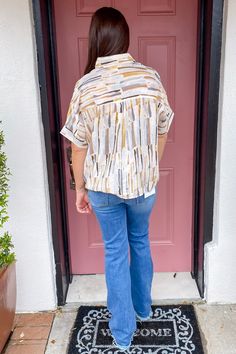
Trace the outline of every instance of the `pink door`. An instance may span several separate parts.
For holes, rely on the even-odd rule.
[[[175,113],[175,117],[169,132],[165,153],[160,164],[160,180],[158,184],[158,197],[150,220],[150,238],[155,271],[191,271],[193,195],[194,123],[195,99],[197,24],[197,0],[164,0],[160,1],[148,0],[54,0],[59,84],[60,94],[61,120],[61,127],[64,122],[75,82],[83,75],[87,54],[87,36],[92,13],[101,6],[113,6],[120,10],[125,16],[130,27],[131,43],[128,51],[137,60],[156,69],[160,74],[164,85],[168,94],[170,103]],[[75,191],[70,189],[70,173],[68,164],[65,158],[67,200],[70,236],[70,248],[73,274],[104,273],[104,251],[101,233],[95,215],[78,214],[75,207]],[[65,155],[69,141],[62,137]]]

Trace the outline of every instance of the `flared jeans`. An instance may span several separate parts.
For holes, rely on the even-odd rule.
[[[151,255],[149,235],[149,219],[156,199],[157,189],[156,185],[155,193],[145,198],[144,195],[130,199],[124,199],[110,193],[88,190],[88,197],[95,215],[100,227],[104,244],[105,260],[105,275],[107,290],[107,307],[111,315],[111,317],[108,324],[112,335],[119,346],[126,347],[130,345],[135,331],[137,329],[136,316],[147,317],[152,313],[151,305],[152,301],[151,296],[151,288],[153,276],[153,263]]]

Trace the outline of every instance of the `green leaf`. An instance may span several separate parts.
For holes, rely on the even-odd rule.
[[[8,204],[9,193],[8,195],[9,187],[8,183],[10,178],[8,176],[12,175],[9,168],[7,166],[7,156],[3,150],[3,146],[5,145],[4,135],[3,130],[0,130],[0,228],[2,228],[4,223],[9,219],[7,208]],[[6,266],[10,264],[16,260],[15,252],[13,251],[14,247],[12,240],[12,236],[6,231],[0,238],[0,267]]]

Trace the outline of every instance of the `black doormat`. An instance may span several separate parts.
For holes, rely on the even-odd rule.
[[[162,354],[204,354],[200,333],[193,305],[189,304],[179,304],[177,305],[152,305],[153,315],[149,320],[141,322],[137,319],[137,328],[134,334],[128,353],[135,354],[151,354],[155,353]],[[111,344],[113,339],[108,325],[108,321],[111,315],[106,306],[80,306],[71,332],[70,341],[67,354],[71,354],[82,353],[80,354],[94,353],[99,354],[103,353],[110,354],[117,354],[121,353],[120,349]]]

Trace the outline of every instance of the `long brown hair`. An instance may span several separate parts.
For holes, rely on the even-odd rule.
[[[129,28],[125,18],[122,13],[118,10],[112,7],[102,7],[97,10],[94,13],[91,20],[89,32],[88,55],[87,63],[84,73],[85,75],[95,68],[97,57],[104,56],[112,55],[127,52],[129,45]]]

